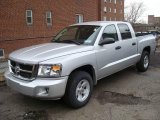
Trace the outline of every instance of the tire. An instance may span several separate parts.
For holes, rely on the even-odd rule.
[[[150,63],[150,59],[149,52],[145,51],[142,52],[144,53],[142,53],[140,61],[138,62],[136,66],[139,72],[143,72],[147,71]]]
[[[78,108],[82,107],[87,104],[90,99],[93,89],[93,82],[92,78],[87,72],[81,71],[76,71],[72,73],[69,78],[67,85],[65,94],[64,99],[66,104],[73,108]],[[81,97],[81,101],[80,99]]]

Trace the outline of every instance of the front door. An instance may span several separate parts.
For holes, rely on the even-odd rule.
[[[119,61],[120,60],[122,55],[121,54],[121,40],[120,42],[118,36],[117,31],[115,25],[108,25],[104,30],[102,36],[102,41],[105,38],[111,38],[115,39],[115,43],[108,44],[101,46],[100,45],[97,47],[96,54],[97,58],[98,72],[98,79],[100,79],[109,75],[119,70],[119,66],[118,68],[119,63],[116,61]]]

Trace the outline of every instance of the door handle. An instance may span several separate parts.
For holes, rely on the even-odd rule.
[[[121,49],[121,46],[118,46],[114,49],[118,50]]]
[[[132,43],[132,46],[135,46],[136,44],[137,43]]]

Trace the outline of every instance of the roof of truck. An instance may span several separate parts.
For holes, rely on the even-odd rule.
[[[113,23],[111,24],[123,23],[127,23],[128,25],[128,22],[118,21],[92,21],[90,22],[86,22],[75,24],[73,25],[96,25],[101,26],[109,24]]]

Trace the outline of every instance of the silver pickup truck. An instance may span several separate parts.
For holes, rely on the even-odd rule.
[[[135,64],[139,72],[145,72],[148,68],[150,61],[150,56],[154,53],[156,44],[155,37],[152,35],[148,35],[136,37],[135,33],[132,27],[129,23],[125,22],[86,22],[83,23],[72,25],[64,29],[56,35],[56,37],[49,43],[37,45],[25,48],[15,51],[9,55],[9,71],[6,71],[5,76],[8,86],[21,93],[25,95],[42,99],[56,99],[63,98],[66,103],[72,107],[77,108],[84,106],[89,100],[91,96],[94,87],[97,83],[97,81],[103,78],[126,68]]]

